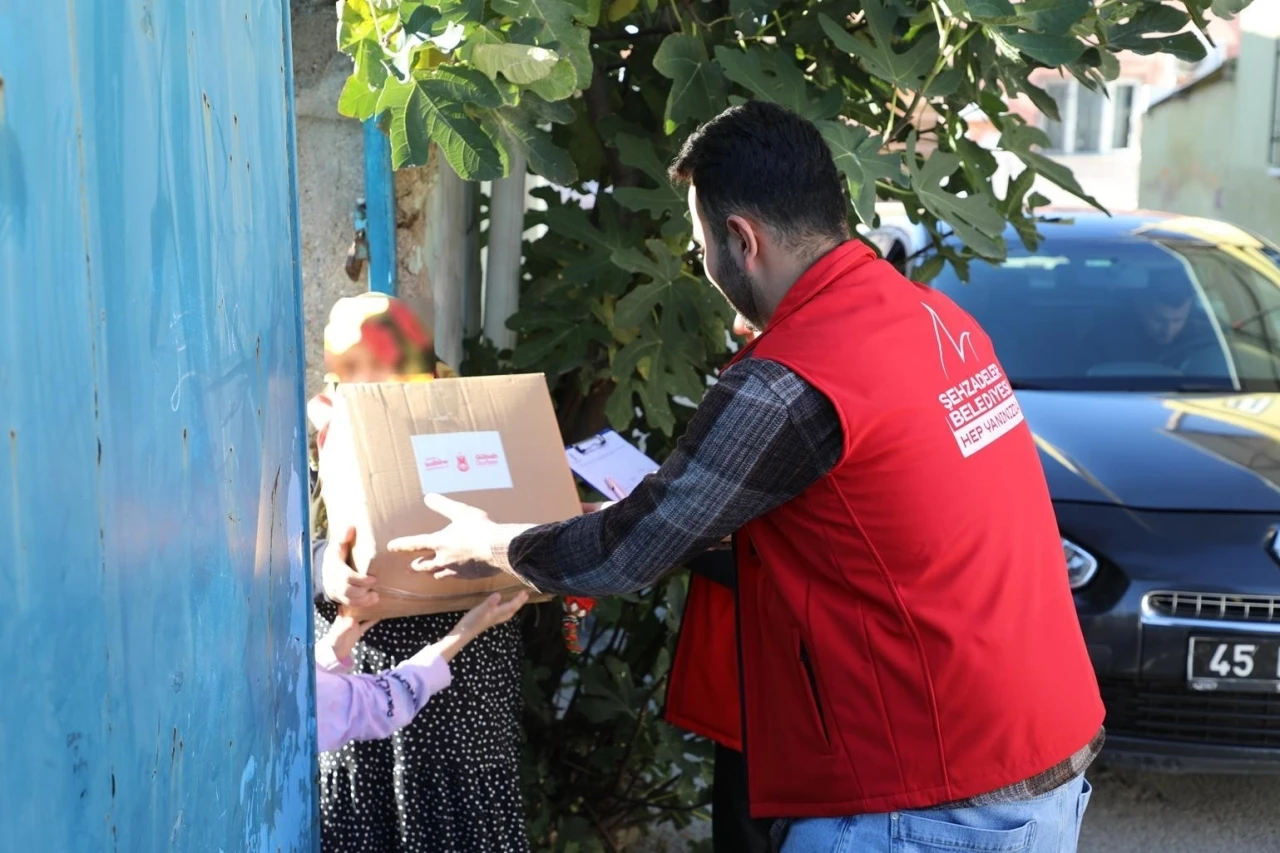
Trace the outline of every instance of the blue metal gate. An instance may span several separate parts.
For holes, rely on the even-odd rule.
[[[62,0],[46,3],[0,0],[0,532],[0,657],[6,664],[0,711],[0,851],[68,851],[302,851],[316,848],[309,591],[304,553],[306,472],[287,0]]]

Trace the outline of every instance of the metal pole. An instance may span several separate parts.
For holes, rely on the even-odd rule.
[[[511,349],[515,344],[515,333],[506,328],[506,321],[518,308],[526,194],[526,159],[517,151],[511,151],[511,175],[492,183],[489,218],[490,222],[485,293],[484,334],[498,349]]]
[[[367,235],[369,250],[369,287],[371,291],[395,295],[397,290],[396,227],[395,186],[388,136],[378,127],[376,119],[364,121],[365,185],[368,230]]]

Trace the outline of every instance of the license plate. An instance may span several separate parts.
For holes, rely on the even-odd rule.
[[[1188,683],[1192,689],[1204,691],[1280,693],[1280,638],[1248,637],[1216,638],[1194,637],[1190,641],[1187,666]]]

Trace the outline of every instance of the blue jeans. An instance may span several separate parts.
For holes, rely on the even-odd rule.
[[[1050,793],[1029,800],[968,808],[907,811],[840,818],[802,819],[791,823],[781,849],[783,853],[964,853],[1075,853],[1081,824],[1092,790],[1082,775]]]

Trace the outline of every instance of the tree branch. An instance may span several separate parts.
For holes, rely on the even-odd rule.
[[[628,42],[649,37],[669,35],[680,31],[677,25],[664,25],[664,26],[644,28],[634,33],[597,34],[594,39],[597,43]]]

